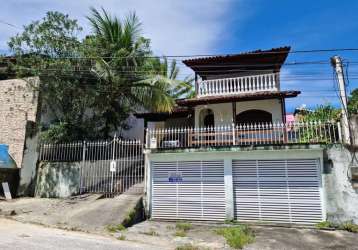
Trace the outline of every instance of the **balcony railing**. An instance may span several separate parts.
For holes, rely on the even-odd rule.
[[[226,78],[210,80],[207,80],[199,82],[197,97],[219,95],[235,94],[246,93],[264,91],[277,91],[280,89],[279,84],[279,73],[272,73],[270,74],[266,74],[247,76],[242,77]]]
[[[147,148],[158,149],[193,148],[204,147],[237,146],[262,145],[276,145],[299,144],[332,144],[340,142],[340,127],[339,123],[316,122],[297,122],[293,123],[268,123],[235,125],[206,128],[194,128],[160,129],[147,130]]]

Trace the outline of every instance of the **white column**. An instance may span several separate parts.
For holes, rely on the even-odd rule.
[[[232,172],[232,159],[224,159],[224,174],[225,194],[226,214],[226,219],[229,220],[233,220],[234,218],[234,201]]]
[[[144,200],[145,202],[144,206],[145,212],[148,217],[151,217],[152,197],[152,181],[151,166],[150,162],[149,155],[151,152],[150,150],[146,149],[144,151],[144,165],[145,171],[144,176],[144,195],[146,196]]]

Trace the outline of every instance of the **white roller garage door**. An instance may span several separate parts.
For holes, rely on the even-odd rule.
[[[235,218],[240,221],[258,221],[278,223],[309,224],[314,224],[323,220],[321,190],[321,178],[318,159],[301,159],[299,160],[233,160],[232,166],[233,170],[234,204],[235,202]]]
[[[223,161],[172,161],[170,162],[152,162],[152,218],[156,219],[179,219],[212,220],[225,220],[225,200],[224,177],[224,167]]]

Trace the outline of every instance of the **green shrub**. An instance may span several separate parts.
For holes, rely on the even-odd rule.
[[[124,235],[119,236],[117,239],[120,240],[125,240],[126,239]]]
[[[316,228],[320,229],[331,228],[336,229],[343,230],[354,233],[358,233],[358,225],[353,223],[353,221],[348,221],[338,224],[333,223],[328,221],[323,221],[321,222],[316,224]]]
[[[200,248],[191,244],[187,244],[180,246],[176,247],[176,250],[199,250]]]
[[[192,227],[192,225],[190,223],[186,222],[177,222],[176,225],[176,229],[178,230],[187,231],[191,229]]]
[[[337,227],[331,222],[327,221],[322,221],[318,223],[315,225],[316,228],[321,229],[329,228],[333,228]]]
[[[186,231],[182,230],[178,230],[175,232],[175,236],[180,237],[186,237]]]
[[[242,249],[245,245],[253,242],[255,237],[253,232],[248,226],[244,225],[240,225],[240,226],[221,228],[216,230],[216,233],[223,236],[226,240],[227,244],[231,247],[237,249]]]
[[[107,226],[107,230],[112,233],[120,231],[122,231],[126,230],[126,227],[124,225],[120,224],[116,225],[109,225]]]
[[[358,233],[358,225],[354,224],[352,221],[348,221],[346,222],[345,222],[341,224],[340,224],[338,228],[342,230],[346,230],[346,231],[354,233]]]

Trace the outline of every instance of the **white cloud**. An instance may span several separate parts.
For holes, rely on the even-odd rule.
[[[55,10],[70,14],[71,17],[78,19],[81,25],[85,28],[86,33],[89,29],[88,23],[85,17],[89,12],[89,7],[93,6],[98,8],[103,7],[111,13],[118,16],[122,16],[130,11],[135,10],[139,16],[143,23],[144,32],[147,37],[151,38],[153,50],[157,54],[176,55],[183,54],[210,53],[220,41],[220,37],[225,34],[226,26],[230,20],[227,16],[228,12],[232,11],[233,0],[204,0],[200,1],[180,0],[158,0],[154,1],[142,0],[123,0],[119,1],[113,0],[67,0],[59,1],[37,0],[18,0],[4,2],[0,11],[1,20],[20,26],[43,17],[46,11]],[[9,36],[13,35],[19,31],[3,24],[0,24],[0,49],[6,48],[6,42]],[[235,14],[240,14],[238,9]]]

